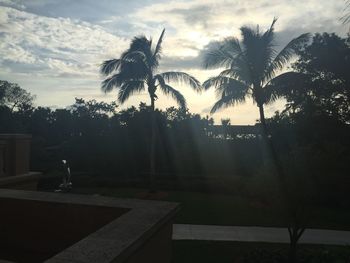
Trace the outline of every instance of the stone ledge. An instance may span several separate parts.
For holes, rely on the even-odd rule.
[[[28,172],[30,173],[20,175],[12,176],[8,176],[0,177],[0,189],[2,185],[13,184],[15,184],[19,182],[25,182],[34,180],[38,180],[42,175],[42,173],[38,172]]]
[[[171,239],[172,229],[172,220],[179,208],[178,204],[166,202],[126,199],[111,198],[99,196],[92,196],[23,191],[3,189],[0,190],[0,199],[12,199],[39,202],[66,204],[83,205],[121,209],[127,209],[128,211],[79,241],[46,261],[47,263],[62,262],[84,262],[88,263],[97,262],[101,263],[114,262],[170,262]],[[159,253],[159,258],[153,258],[146,259],[148,254],[149,257],[157,257]],[[145,261],[139,260],[145,257]]]
[[[39,180],[42,175],[40,172],[28,172],[30,173],[20,175],[0,177],[0,188],[7,188],[25,190],[35,190],[37,189],[37,185]]]
[[[0,134],[0,140],[7,139],[30,139],[33,137],[29,134]]]

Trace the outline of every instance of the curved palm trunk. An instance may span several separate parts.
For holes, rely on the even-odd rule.
[[[275,167],[278,176],[281,183],[281,184],[282,189],[285,194],[289,193],[285,190],[287,190],[286,179],[285,174],[272,141],[269,137],[268,135],[268,131],[265,118],[263,105],[259,105],[260,120],[262,127],[262,134],[264,142],[271,157]]]
[[[271,157],[277,173],[280,183],[279,185],[281,189],[280,190],[284,198],[285,203],[287,212],[292,220],[291,224],[288,228],[289,238],[290,236],[289,261],[291,263],[295,263],[297,259],[296,257],[297,251],[297,245],[300,238],[305,231],[305,227],[299,226],[298,221],[295,209],[297,209],[293,205],[291,196],[290,196],[286,180],[286,177],[282,165],[272,141],[268,135],[268,131],[265,118],[264,109],[263,105],[259,105],[260,120],[262,127],[262,134],[264,142]]]
[[[155,181],[155,158],[156,140],[156,125],[155,106],[155,100],[154,96],[151,95],[151,136],[150,155],[150,192],[156,192]]]

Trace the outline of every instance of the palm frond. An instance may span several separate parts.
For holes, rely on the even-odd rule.
[[[123,83],[120,87],[120,89],[118,93],[118,100],[120,103],[124,103],[130,96],[131,95],[137,92],[144,90],[144,81],[136,80],[131,80]]]
[[[146,63],[147,61],[146,55],[142,51],[136,50],[135,51],[131,51],[127,52],[122,55],[122,61],[142,61]]]
[[[120,73],[125,80],[145,80],[147,77],[149,70],[148,66],[147,65],[144,60],[140,59],[136,59],[134,56],[135,59],[124,59],[121,64],[120,67]]]
[[[143,52],[138,50],[134,50],[136,51],[131,51],[125,52],[123,53],[121,58],[120,67],[121,71],[125,71],[123,68],[123,66],[128,65],[138,65],[139,69],[141,67],[145,69],[147,69],[149,66],[149,60]]]
[[[233,64],[232,62],[230,69],[229,69],[232,73],[232,77],[241,81],[247,84],[248,85],[250,85],[254,83],[254,75],[252,71],[251,66],[247,61],[247,59],[245,55],[244,54],[241,56],[237,56],[237,57],[234,62]]]
[[[186,107],[186,101],[183,95],[178,91],[169,85],[166,84],[164,78],[160,75],[159,74],[154,77],[158,82],[160,89],[167,95],[171,95],[176,101],[180,107],[185,109]]]
[[[186,109],[187,105],[186,106],[186,101],[184,97],[180,92],[169,85],[164,85],[166,86],[161,86],[162,91],[166,94],[170,94],[173,98],[178,104],[181,108]]]
[[[264,79],[265,72],[266,72],[274,58],[276,54],[275,46],[274,39],[275,41],[274,26],[278,18],[274,18],[270,27],[261,37],[259,40],[259,46],[260,48],[256,58],[257,62],[257,66],[256,71],[257,71],[259,76],[260,76],[259,80]]]
[[[281,94],[277,92],[276,91],[275,87],[271,85],[268,85],[264,87],[263,92],[263,99],[262,99],[265,104],[267,104],[272,103],[276,101],[283,96],[279,95]]]
[[[220,108],[230,106],[239,103],[244,102],[245,98],[248,94],[249,88],[246,84],[238,80],[229,77],[219,76],[213,77],[209,79],[203,83],[203,87],[207,89],[210,87],[215,87],[216,93],[219,96],[221,96],[221,98],[214,106],[211,112],[213,113]]]
[[[203,61],[203,67],[207,69],[224,68],[226,68],[230,66],[234,60],[234,57],[228,56],[225,53],[222,49],[218,48],[219,49],[212,49],[207,51],[204,56]]]
[[[167,82],[172,81],[180,83],[189,85],[190,87],[199,92],[202,90],[202,87],[200,82],[194,77],[184,72],[176,72],[170,71],[172,72],[165,72],[158,74]]]
[[[163,94],[170,95],[174,99],[181,108],[186,109],[186,100],[185,98],[180,92],[169,85],[165,83],[164,79],[161,77],[159,76],[157,77],[160,89],[165,93]]]
[[[163,39],[165,31],[165,30],[164,28],[159,38],[155,49],[153,55],[155,58],[160,55],[161,51],[162,47],[161,49],[161,46]]]
[[[238,103],[242,103],[245,101],[245,97],[241,98],[236,98],[233,96],[229,96],[223,96],[215,103],[210,112],[212,114],[219,110],[219,109],[226,108],[230,106],[236,105]]]
[[[236,72],[231,69],[226,69],[222,71],[218,74],[220,75],[218,76],[227,77],[237,78]]]
[[[127,52],[128,53],[136,51],[138,51],[144,54],[144,58],[147,63],[147,64],[150,68],[153,64],[152,42],[153,41],[148,39],[144,36],[138,36],[133,39]]]
[[[268,69],[266,70],[265,75],[264,81],[267,81],[274,77],[277,71],[282,69],[290,60],[296,53],[300,47],[304,44],[308,42],[310,38],[310,34],[309,33],[305,33],[296,38],[295,38],[288,43],[277,55],[271,63]]]
[[[311,77],[306,74],[297,72],[287,72],[277,76],[271,80],[265,85],[264,89],[266,92],[266,98],[267,102],[273,101],[279,98],[280,97],[285,96],[296,91],[297,90],[306,86]]]
[[[243,53],[242,48],[238,39],[239,38],[233,37],[229,37],[224,40],[223,47],[226,52],[231,54],[233,57],[241,55]]]
[[[230,81],[224,85],[217,88],[216,91],[217,94],[221,94],[222,98],[224,96],[230,96],[234,98],[236,102],[241,101],[245,101],[245,98],[248,94],[249,96],[249,87],[248,87],[243,83],[233,79],[230,79]]]
[[[112,72],[117,70],[120,65],[121,61],[120,59],[110,59],[112,60],[107,60],[102,63],[100,67],[100,73],[107,76],[111,74]]]
[[[350,21],[350,1],[348,0],[346,2],[345,9],[344,7],[343,11],[345,14],[340,18],[340,22],[341,20],[343,24],[348,24]]]
[[[119,74],[115,74],[107,78],[102,82],[101,87],[102,91],[106,93],[110,92],[116,87],[120,87],[123,82],[124,79],[123,79],[122,75],[118,73]]]
[[[230,37],[232,38],[227,38],[223,41],[215,44],[206,51],[204,52],[203,63],[204,68],[208,69],[211,68],[226,68],[231,66],[234,61],[236,57],[242,54],[242,50],[238,38]]]
[[[144,36],[136,36],[138,37],[134,37],[130,44],[130,46],[128,50],[129,52],[136,51],[140,51],[144,53],[146,55],[151,51],[151,47],[152,41],[148,39]]]
[[[274,26],[277,20],[278,19],[274,18],[269,29],[262,34],[258,31],[246,26],[241,27],[241,33],[243,38],[242,42],[244,47],[245,59],[247,65],[250,72],[250,77],[253,83],[259,83],[264,78],[265,74],[271,63],[276,54],[274,40],[275,37],[274,32]]]
[[[212,87],[216,88],[222,86],[226,84],[230,81],[231,78],[227,76],[223,76],[219,75],[219,76],[212,77],[205,81],[202,85],[205,90],[207,90]]]
[[[275,17],[273,20],[271,25],[269,29],[263,34],[262,39],[268,39],[270,43],[272,40],[273,42],[274,26],[278,19]]]
[[[230,94],[230,95],[238,98],[239,97],[243,97],[248,93],[249,87],[249,86],[242,82],[238,80],[228,77],[222,76],[218,75],[220,76],[213,77],[204,82],[203,85],[204,88],[207,89],[211,87],[214,87],[217,95],[221,95],[221,96]]]
[[[257,44],[258,35],[256,31],[250,27],[246,26],[242,26],[240,29],[242,38],[242,43],[246,53],[250,53],[249,50],[255,48],[255,47]]]
[[[248,26],[244,26],[240,28],[242,39],[242,44],[244,52],[244,61],[246,69],[250,78],[250,83],[257,83],[260,77],[260,73],[263,67],[263,61],[262,50],[263,52],[261,37],[259,34],[258,29],[256,31]]]

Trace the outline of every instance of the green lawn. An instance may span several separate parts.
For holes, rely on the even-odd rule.
[[[254,243],[227,242],[207,241],[173,241],[173,263],[258,263],[280,263],[287,262],[286,257],[288,249],[288,245],[282,244]],[[299,262],[318,263],[350,263],[350,250],[348,247],[328,246],[320,246],[302,245],[304,246],[299,246],[298,255]]]
[[[181,209],[176,218],[176,223],[199,224],[230,225],[237,225],[248,226],[252,225],[259,226],[285,226],[283,210],[276,200],[270,203],[262,202],[253,198],[224,194],[215,194],[195,192],[175,191],[160,191],[156,199],[161,200],[177,202],[181,203]],[[309,227],[316,228],[322,228],[350,230],[350,210],[325,207],[311,207],[307,209],[309,217]],[[98,194],[108,196],[130,198],[147,198],[147,189],[137,188],[117,188],[95,187],[93,188],[75,188],[74,193],[93,194]]]

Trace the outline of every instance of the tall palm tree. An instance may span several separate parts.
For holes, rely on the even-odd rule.
[[[156,94],[157,90],[161,90],[164,94],[172,96],[181,108],[186,108],[186,101],[183,95],[177,90],[168,84],[169,80],[188,85],[197,91],[201,91],[201,84],[196,78],[184,72],[175,72],[173,71],[160,73],[157,71],[161,57],[162,45],[165,30],[164,28],[155,46],[152,45],[152,39],[148,39],[144,36],[138,36],[133,39],[128,49],[122,53],[121,57],[117,59],[106,60],[102,64],[100,69],[101,73],[107,77],[102,83],[101,87],[104,92],[111,92],[114,88],[118,88],[118,101],[122,104],[132,95],[143,91],[147,89],[150,98],[151,106],[151,119],[152,125],[150,155],[150,160],[151,190],[154,190],[155,162],[156,129],[155,110],[155,102],[158,98]]]
[[[309,40],[310,36],[308,33],[303,34],[289,42],[280,52],[276,52],[275,47],[275,42],[274,25],[278,19],[274,19],[269,29],[264,32],[260,32],[259,27],[255,29],[245,26],[240,28],[242,39],[241,41],[234,37],[227,38],[221,42],[207,50],[204,57],[204,67],[208,69],[211,68],[225,68],[219,75],[208,79],[203,84],[204,89],[215,88],[216,92],[219,96],[219,100],[215,103],[211,111],[213,113],[222,108],[245,102],[247,97],[251,97],[256,104],[259,110],[263,138],[275,165],[276,171],[280,179],[282,191],[286,192],[287,186],[283,169],[271,140],[269,138],[265,119],[264,106],[269,103],[274,101],[281,95],[288,84],[298,78],[301,73],[291,72],[287,72],[279,74],[284,67],[296,52],[298,48]],[[291,249],[296,243],[305,229],[294,226],[289,228],[291,241]],[[290,196],[286,196],[287,206],[291,204]],[[291,258],[296,256],[293,249]]]
[[[245,26],[240,28],[242,39],[240,42],[236,37],[227,38],[208,49],[205,53],[204,58],[204,67],[208,69],[215,68],[226,68],[219,75],[210,78],[203,83],[204,90],[214,87],[219,98],[212,108],[210,113],[213,113],[220,109],[245,102],[247,97],[251,97],[259,110],[263,138],[267,144],[268,140],[268,134],[265,117],[264,106],[276,100],[278,97],[283,96],[288,84],[295,83],[295,79],[301,78],[302,73],[292,72],[286,72],[278,75],[296,52],[298,48],[309,40],[310,34],[303,34],[289,42],[280,52],[276,52],[275,47],[275,42],[274,25],[278,19],[273,19],[271,27],[263,33],[259,31],[259,26],[255,29]],[[275,150],[270,148],[273,155]]]
[[[214,87],[220,98],[214,105],[211,111],[213,113],[222,108],[245,102],[247,97],[252,97],[254,101],[259,109],[260,121],[263,127],[263,133],[267,135],[264,108],[265,105],[276,100],[283,93],[275,89],[277,85],[295,77],[298,73],[292,72],[288,72],[277,75],[289,61],[295,53],[298,47],[307,42],[310,37],[308,33],[303,34],[289,42],[278,54],[275,49],[275,41],[274,26],[277,19],[274,19],[269,29],[263,33],[259,32],[259,27],[255,29],[245,26],[240,28],[242,38],[241,42],[235,37],[228,38],[207,50],[204,57],[204,67],[208,69],[213,68],[226,68],[217,76],[210,78],[203,83],[204,90]]]

